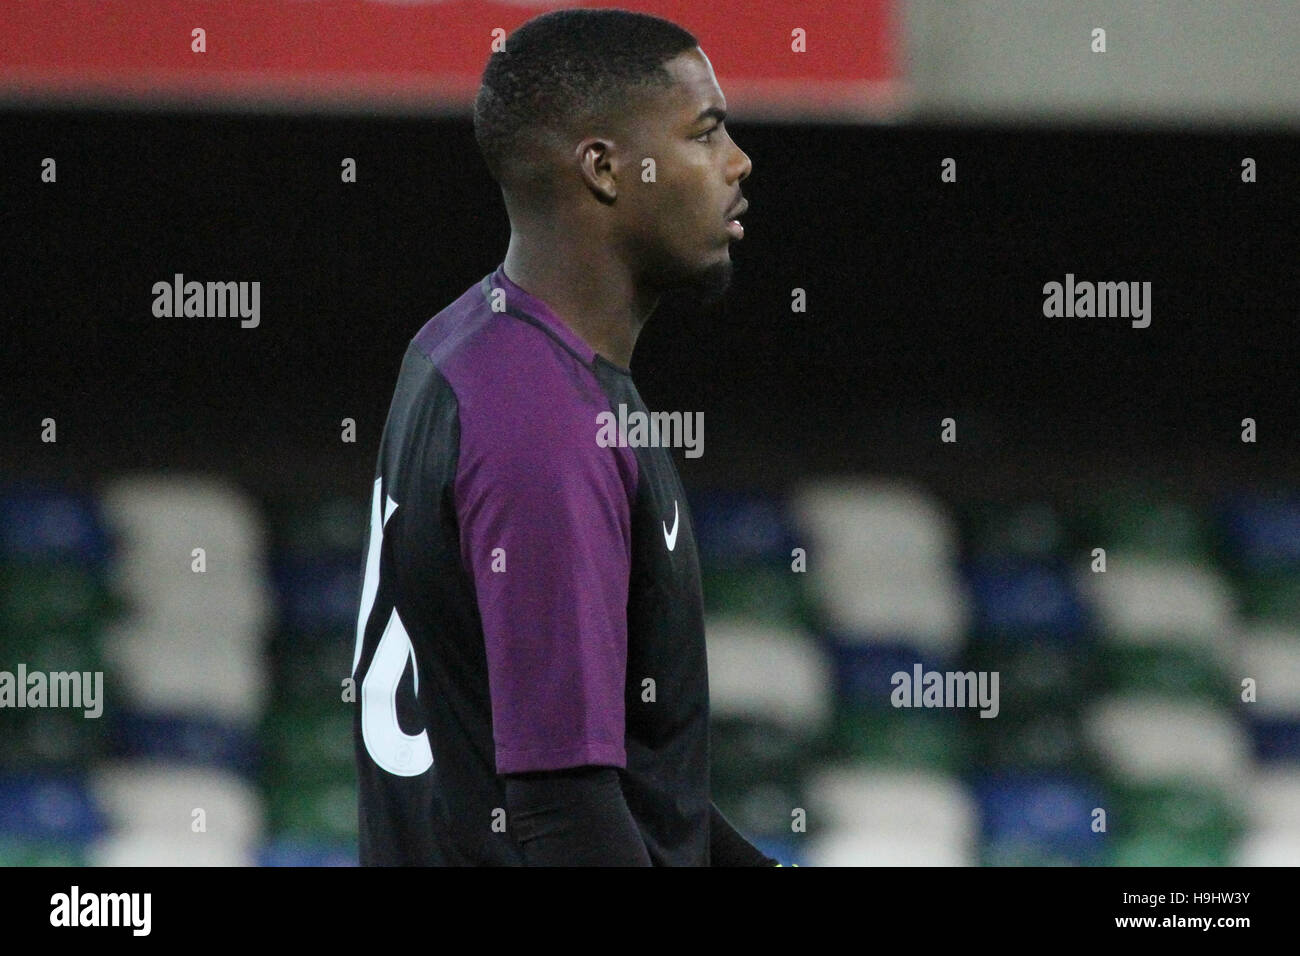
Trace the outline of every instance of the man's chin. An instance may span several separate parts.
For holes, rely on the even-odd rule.
[[[720,301],[729,287],[733,278],[734,268],[732,261],[728,258],[689,275],[669,285],[665,290],[665,298],[670,300],[676,305],[687,307],[699,307],[713,305]]]

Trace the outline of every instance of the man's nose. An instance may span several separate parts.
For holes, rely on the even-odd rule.
[[[737,151],[740,161],[740,167],[737,175],[737,179],[742,181],[748,177],[752,171],[752,162],[747,154],[737,146]]]

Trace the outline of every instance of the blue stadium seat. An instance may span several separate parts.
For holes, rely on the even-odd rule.
[[[355,630],[362,570],[360,553],[331,557],[277,558],[273,563],[272,576],[279,604],[281,626],[296,631],[332,631],[342,634]]]
[[[1253,742],[1255,755],[1262,762],[1300,762],[1300,715],[1258,716],[1248,721],[1247,725]]]
[[[358,865],[358,852],[355,845],[329,843],[306,840],[298,840],[285,838],[272,841],[259,848],[256,865],[266,867],[346,867]]]
[[[0,492],[0,559],[30,562],[65,562],[93,568],[101,567],[112,554],[112,541],[102,513],[93,496],[27,483],[11,485]]]
[[[972,637],[976,640],[1050,638],[1072,641],[1086,639],[1089,619],[1085,606],[1077,592],[1068,569],[1061,562],[1041,562],[1003,558],[977,561],[965,568],[973,603]]]
[[[223,768],[250,777],[256,773],[258,765],[258,745],[252,729],[213,718],[184,714],[147,713],[127,710],[112,725],[113,751],[115,755],[132,759],[190,764]]]
[[[1039,863],[1084,865],[1099,862],[1106,849],[1106,833],[1092,832],[1093,809],[1108,806],[1102,786],[1093,780],[1072,775],[992,774],[975,779],[973,787],[980,809],[986,863],[997,865]]]
[[[797,546],[781,500],[759,494],[725,491],[711,491],[693,494],[690,499],[696,538],[702,564],[715,570],[770,566],[789,571],[792,549]]]
[[[0,778],[0,835],[61,843],[84,844],[101,835],[105,829],[105,820],[86,781],[78,775],[11,775]]]
[[[1227,556],[1235,569],[1247,572],[1269,572],[1283,570],[1300,570],[1300,495],[1289,491],[1266,494],[1241,494],[1226,497],[1217,508]]]

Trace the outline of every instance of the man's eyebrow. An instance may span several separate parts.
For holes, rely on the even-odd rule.
[[[719,107],[714,106],[704,109],[694,120],[692,125],[696,125],[706,118],[713,117],[719,122],[725,121],[727,111]]]

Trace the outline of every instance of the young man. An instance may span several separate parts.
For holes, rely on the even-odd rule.
[[[356,726],[363,864],[775,865],[729,825],[709,799],[708,689],[699,568],[689,509],[669,448],[618,446],[599,440],[602,414],[647,410],[627,370],[637,335],[665,292],[688,290],[708,300],[721,294],[731,278],[730,242],[743,237],[741,185],[752,165],[724,128],[725,102],[709,62],[689,33],[662,19],[610,9],[550,12],[521,26],[487,64],[475,109],[476,139],[504,198],[512,229],[506,260],[425,325],[407,349],[380,448],[353,669],[361,690]]]

